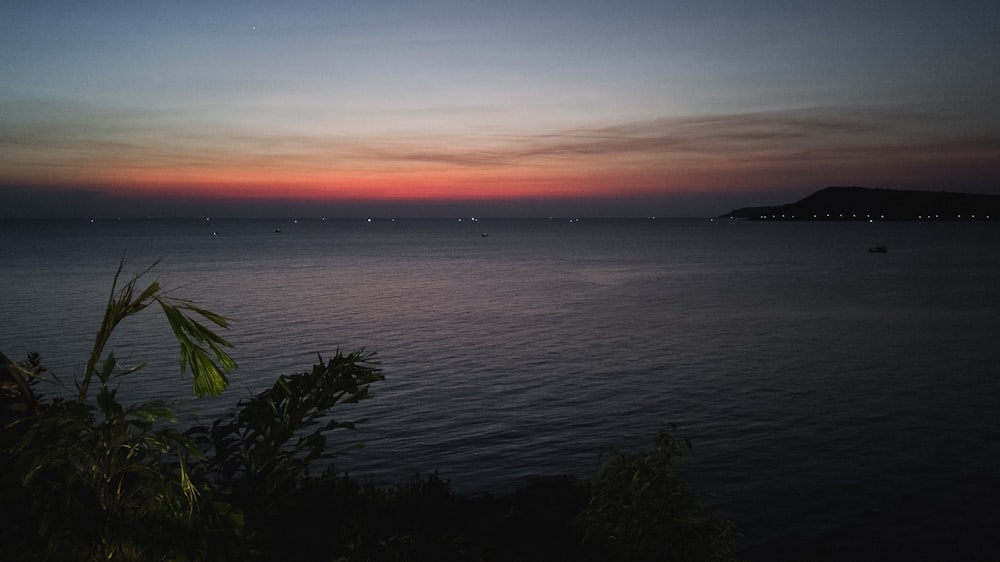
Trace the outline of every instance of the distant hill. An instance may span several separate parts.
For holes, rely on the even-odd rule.
[[[721,218],[741,218],[751,220],[794,220],[799,221],[834,220],[979,220],[1000,219],[1000,196],[995,195],[907,190],[898,190],[857,187],[827,187],[797,202],[775,206],[739,208],[721,216]]]

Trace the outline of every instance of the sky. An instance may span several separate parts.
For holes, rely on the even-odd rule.
[[[831,185],[1000,193],[1000,2],[992,1],[599,1],[496,0],[491,2],[449,1],[87,1],[6,0],[0,7],[0,216],[171,215],[306,215],[715,216],[736,207],[788,203]]]

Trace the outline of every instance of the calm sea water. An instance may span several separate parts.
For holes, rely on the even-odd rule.
[[[752,560],[994,559],[1000,550],[1000,292],[1000,225],[989,223],[757,223],[697,220],[465,220],[371,221],[6,221],[0,228],[0,349],[15,359],[35,350],[69,386],[81,371],[120,258],[132,274],[161,259],[149,277],[232,319],[231,339],[240,368],[223,398],[192,400],[189,380],[180,380],[168,325],[155,311],[121,326],[115,349],[122,360],[150,365],[122,387],[137,400],[156,397],[177,401],[179,411],[206,421],[283,373],[305,371],[318,355],[364,347],[377,352],[387,379],[375,386],[376,398],[340,415],[370,417],[357,432],[341,434],[342,443],[363,439],[367,446],[340,457],[339,467],[386,482],[436,470],[459,491],[508,490],[528,477],[562,474],[592,475],[606,447],[639,448],[672,423],[694,444],[686,469],[710,506],[738,523],[745,557]],[[868,253],[873,245],[887,245],[887,254]]]

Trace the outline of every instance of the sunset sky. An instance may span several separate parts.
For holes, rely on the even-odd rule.
[[[0,8],[0,216],[88,214],[236,214],[299,213],[333,216],[359,213],[714,216],[739,206],[790,202],[830,184],[1000,193],[1000,3],[993,1],[596,1],[441,1],[187,2],[6,0]]]

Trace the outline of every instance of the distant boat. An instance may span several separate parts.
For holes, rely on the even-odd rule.
[[[280,233],[282,232],[280,228],[275,228],[274,233]]]
[[[483,237],[488,237],[489,235],[488,233],[484,232],[480,235]]]
[[[868,249],[869,253],[887,253],[887,247],[885,246],[873,246]]]

